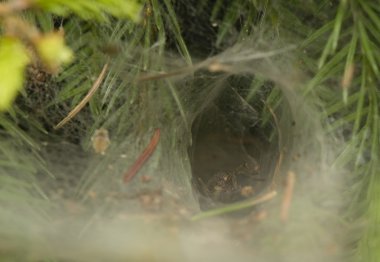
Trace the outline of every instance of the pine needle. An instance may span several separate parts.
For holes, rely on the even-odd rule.
[[[201,219],[208,218],[216,216],[233,212],[258,205],[264,203],[273,199],[277,194],[277,192],[273,190],[273,191],[268,192],[257,198],[252,199],[254,200],[249,200],[236,203],[227,205],[220,208],[212,209],[198,214],[193,216],[191,219],[192,221],[196,221]]]

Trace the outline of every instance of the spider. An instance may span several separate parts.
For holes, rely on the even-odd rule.
[[[252,160],[253,161],[245,162],[234,169],[228,172],[224,171],[220,171],[216,173],[206,182],[199,178],[200,186],[200,190],[202,194],[209,198],[213,201],[219,203],[230,203],[238,200],[249,195],[247,195],[242,193],[242,189],[249,187],[252,179],[255,175],[257,175],[260,168],[257,162]]]

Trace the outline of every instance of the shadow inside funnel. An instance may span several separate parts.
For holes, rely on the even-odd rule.
[[[198,196],[200,206],[203,210],[234,202],[255,196],[265,189],[270,184],[276,161],[278,147],[269,142],[269,130],[263,130],[260,126],[259,113],[249,104],[233,89],[227,89],[196,118],[192,126],[192,145],[189,149],[192,169],[192,182],[194,190]]]

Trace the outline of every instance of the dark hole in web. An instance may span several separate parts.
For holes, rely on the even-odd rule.
[[[238,33],[243,29],[245,20],[253,13],[250,12],[255,12],[255,18],[252,22],[251,26],[258,25],[264,16],[264,11],[260,9],[256,10],[249,9],[247,5],[241,5],[233,1],[223,0],[212,0],[208,1],[198,0],[188,0],[184,1],[174,1],[175,12],[177,15],[178,23],[181,30],[181,36],[186,44],[187,49],[193,57],[201,57],[205,58],[219,53],[237,41]],[[165,24],[167,34],[166,45],[168,49],[176,50],[178,49],[176,37],[173,31],[170,27],[170,24],[167,20]],[[229,17],[236,12],[240,14],[231,22],[231,26],[226,30],[224,39],[218,45],[218,34],[223,31]],[[168,11],[161,0],[164,13]]]
[[[259,110],[252,103],[248,103],[244,98],[244,89],[229,86],[195,119],[192,128],[193,143],[189,151],[192,168],[192,182],[194,190],[197,194],[202,210],[254,197],[267,188],[272,180],[273,171],[276,164],[276,158],[278,150],[276,142],[269,142],[270,129],[261,127]],[[240,79],[235,79],[240,83],[245,83]]]

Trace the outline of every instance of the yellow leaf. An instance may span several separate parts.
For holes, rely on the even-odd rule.
[[[63,33],[59,32],[54,32],[43,35],[37,39],[36,38],[35,44],[37,52],[40,58],[48,70],[49,69],[53,73],[57,72],[62,64],[69,63],[73,57],[73,53],[71,49],[65,45]]]
[[[4,37],[0,39],[0,111],[3,111],[9,108],[12,103],[17,95],[18,91],[23,87],[25,67],[30,61],[28,51],[24,45],[18,39],[10,37]]]

